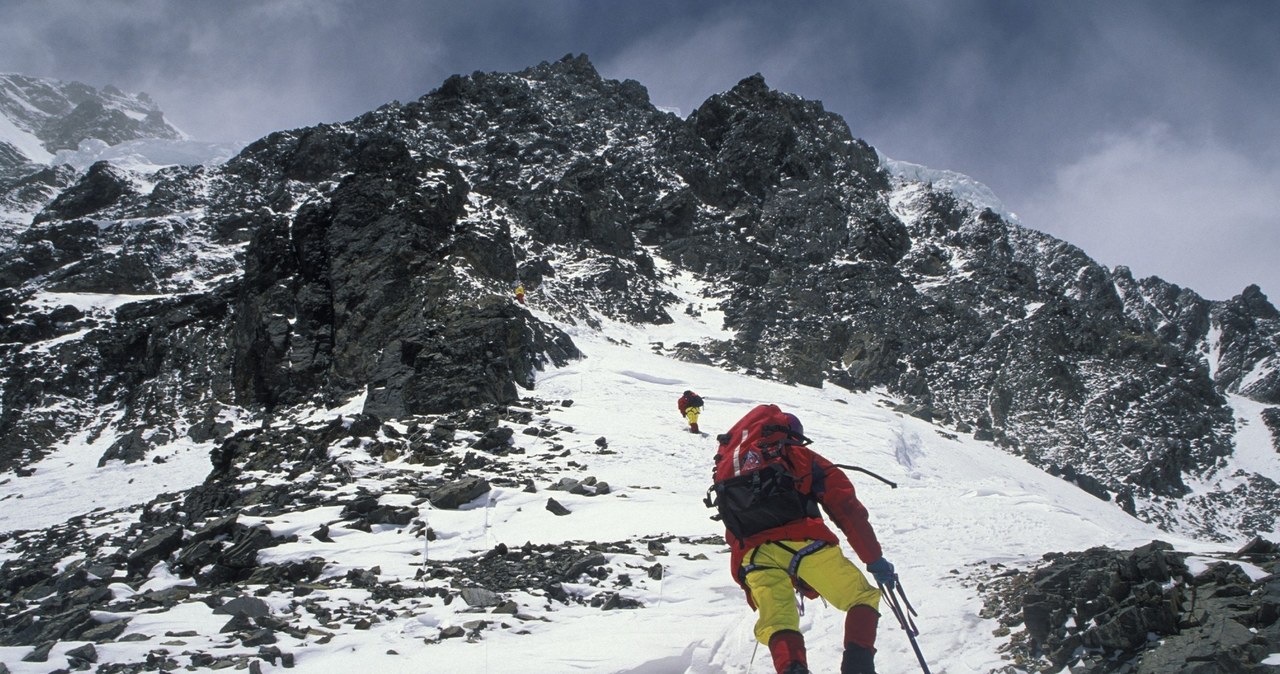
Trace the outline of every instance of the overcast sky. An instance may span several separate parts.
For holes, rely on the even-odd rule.
[[[1280,305],[1280,2],[1269,0],[1132,0],[833,0],[829,1],[553,0],[0,0],[0,71],[148,92],[174,124],[197,139],[248,142],[273,130],[345,120],[392,100],[415,100],[455,73],[518,70],[571,53],[585,53],[608,79],[635,79],[646,86],[654,103],[689,113],[709,96],[758,71],[772,88],[819,100],[846,119],[853,132],[892,158],[961,172],[987,184],[1026,225],[1073,242],[1106,266],[1128,265],[1137,277],[1156,275],[1215,299],[1227,299],[1256,282]]]

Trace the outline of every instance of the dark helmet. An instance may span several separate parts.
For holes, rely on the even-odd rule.
[[[690,390],[685,390],[683,393],[684,396],[691,396],[695,394]]]
[[[784,415],[787,417],[789,426],[793,434],[803,437],[803,427],[801,421],[793,414],[788,413]]]

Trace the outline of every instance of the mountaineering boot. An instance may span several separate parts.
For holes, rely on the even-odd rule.
[[[841,674],[875,674],[874,661],[875,641],[879,617],[879,613],[870,606],[859,604],[850,608],[846,615],[844,635],[845,649],[842,663]]]
[[[874,659],[874,650],[851,643],[847,645],[843,655],[840,674],[875,674]]]
[[[782,630],[775,633],[769,638],[768,646],[777,674],[809,674],[803,636],[799,632],[792,630]]]
[[[700,432],[699,428],[697,423],[692,423],[690,426],[690,432],[695,434],[699,434]]]

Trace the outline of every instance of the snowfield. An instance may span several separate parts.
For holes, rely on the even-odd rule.
[[[416,507],[437,538],[429,542],[400,527],[381,525],[368,532],[334,527],[328,543],[307,534],[338,519],[338,508],[322,507],[261,520],[277,536],[298,534],[297,541],[261,551],[259,562],[299,561],[322,555],[328,562],[324,578],[378,566],[379,577],[414,584],[423,562],[475,557],[503,544],[630,541],[640,554],[607,554],[609,567],[630,580],[615,591],[643,607],[612,611],[518,591],[505,597],[520,606],[516,616],[498,616],[434,598],[398,602],[366,629],[327,631],[321,626],[299,638],[282,635],[277,647],[295,655],[294,672],[572,672],[649,674],[770,672],[768,649],[757,649],[751,633],[753,615],[731,577],[721,529],[702,502],[711,474],[716,435],[757,404],[773,402],[801,417],[817,451],[835,462],[862,466],[899,484],[896,490],[858,473],[849,474],[918,614],[919,644],[935,674],[986,674],[1004,666],[995,621],[982,618],[976,580],[997,564],[1015,568],[1035,562],[1045,553],[1105,546],[1132,548],[1160,538],[1183,550],[1206,555],[1234,548],[1175,538],[995,447],[893,411],[889,395],[792,386],[670,359],[652,347],[720,333],[714,311],[697,318],[673,309],[674,325],[649,327],[608,324],[600,331],[561,324],[587,357],[541,373],[532,397],[557,403],[549,414],[553,424],[572,427],[577,444],[565,445],[583,472],[611,485],[608,495],[578,496],[539,485],[536,493],[498,486],[461,510],[433,510],[427,502]],[[200,452],[176,446],[172,465],[92,468],[102,448],[85,442],[45,459],[32,477],[0,476],[0,531],[43,526],[98,506],[145,502],[174,484],[191,485]],[[135,613],[127,632],[171,636],[98,645],[99,662],[140,662],[154,649],[224,648],[223,654],[258,652],[218,635],[228,618],[193,600],[170,610]],[[813,672],[838,671],[843,617],[819,601],[806,601],[803,621]],[[435,469],[379,461],[355,451],[332,456],[362,478],[356,484],[381,495],[381,504],[407,506],[413,498],[389,489],[381,477],[391,468],[406,472]],[[879,632],[878,671],[890,674],[920,671],[907,639],[886,608]],[[58,643],[46,664],[22,662],[30,647],[0,648],[0,660],[15,674],[43,674],[80,643]],[[706,399],[701,436],[687,433],[675,403],[684,389],[694,389]],[[435,639],[442,627],[472,625],[477,620],[496,622],[473,639]],[[366,589],[317,590],[331,604],[369,602]],[[162,563],[154,568],[145,590],[187,585]],[[1242,464],[1275,470],[1275,462],[1263,463],[1264,447],[1242,448]],[[289,612],[293,596],[277,592],[263,596],[274,612]],[[314,412],[316,419],[358,412],[359,399],[346,408]],[[693,303],[701,296],[686,277],[676,292]],[[550,494],[571,512],[559,517],[544,508]],[[598,586],[564,584],[569,593],[594,594]],[[1265,442],[1254,421],[1242,441]],[[529,435],[515,433],[516,446],[533,446]],[[536,462],[542,459],[532,451],[510,460]],[[116,596],[140,591],[116,582]],[[284,663],[263,664],[263,671],[284,670]]]

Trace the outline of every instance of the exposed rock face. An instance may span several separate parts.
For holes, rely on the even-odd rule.
[[[1206,301],[1193,292],[1154,278],[1134,281],[1125,267],[1116,269],[1117,286],[1125,297],[1126,313],[1139,321],[1142,327],[1183,350],[1206,360],[1213,371],[1213,379],[1219,391],[1239,394],[1261,402],[1274,403],[1280,400],[1280,362],[1276,359],[1280,346],[1280,313],[1256,285],[1249,286],[1240,294],[1225,302]]]
[[[877,292],[865,286],[898,261],[909,247],[905,226],[890,212],[881,194],[889,184],[873,149],[852,137],[842,119],[823,110],[821,105],[769,90],[758,75],[740,82],[732,91],[715,96],[691,115],[689,122],[714,154],[715,167],[727,184],[718,191],[719,222],[701,229],[699,238],[663,247],[681,262],[724,278],[726,326],[740,331],[734,343],[709,345],[712,351],[732,358],[735,365],[811,386],[820,384],[857,336],[845,320]]]
[[[990,210],[978,211],[941,193],[909,186],[897,196],[897,208],[908,220],[913,245],[905,264],[879,277],[879,303],[860,312],[859,333],[874,336],[848,353],[848,374],[862,384],[888,384],[932,408],[934,418],[971,427],[1041,466],[1070,466],[1077,474],[1097,479],[1109,494],[1139,493],[1143,497],[1180,497],[1188,491],[1182,475],[1211,466],[1231,451],[1232,417],[1197,354],[1176,347],[1136,324],[1128,315],[1110,274],[1072,246],[1011,224]],[[1139,505],[1145,517],[1169,522],[1178,516]],[[890,331],[875,330],[877,323],[892,326]]]
[[[112,168],[108,162],[97,162],[92,166],[78,184],[64,191],[47,207],[45,212],[37,215],[35,222],[57,219],[65,220],[83,217],[115,204],[125,197],[135,192],[129,178],[120,171]]]
[[[756,75],[713,97],[684,120],[655,109],[641,84],[604,80],[583,56],[513,72],[453,77],[418,101],[385,106],[349,122],[271,134],[220,167],[169,169],[144,180],[103,164],[74,179],[51,173],[27,186],[57,193],[0,257],[3,406],[0,416],[0,467],[18,467],[76,431],[103,438],[104,460],[138,460],[173,437],[205,437],[227,416],[268,418],[305,404],[335,405],[363,396],[365,412],[383,420],[513,401],[541,366],[579,356],[569,337],[512,300],[510,287],[520,280],[537,306],[562,322],[592,326],[604,319],[659,323],[672,320],[668,270],[701,273],[733,339],[677,344],[671,355],[801,384],[884,388],[909,402],[913,414],[996,443],[1147,519],[1205,536],[1258,529],[1276,517],[1279,488],[1265,477],[1216,473],[1230,454],[1236,422],[1224,394],[1276,401],[1280,317],[1256,286],[1227,302],[1210,302],[1154,278],[1136,282],[1123,267],[1109,272],[1071,245],[1019,226],[994,210],[892,168],[821,104],[772,90]],[[52,299],[52,293],[146,295],[130,305],[71,303]],[[1220,490],[1188,499],[1188,481],[1221,482]]]
[[[1269,430],[1272,438],[1272,444],[1278,453],[1280,453],[1280,408],[1273,407],[1265,409],[1262,415],[1264,422]]]
[[[1280,558],[1273,543],[1257,540],[1237,554],[1236,559],[1265,569],[1271,574],[1255,581],[1231,560],[1212,563],[1196,574],[1189,571],[1186,554],[1174,553],[1168,544],[1158,542],[1127,552],[1096,548],[1085,552],[1047,555],[1045,564],[1027,573],[1005,572],[984,587],[987,598],[983,616],[999,618],[1006,631],[1014,629],[1011,653],[1015,666],[1036,671],[1057,672],[1068,666],[1073,673],[1102,674],[1133,672],[1145,674],[1177,674],[1266,671],[1261,662],[1269,656],[1280,635]]]
[[[462,221],[469,186],[454,166],[432,158],[415,160],[401,140],[375,135],[349,157],[352,173],[322,202],[304,204],[293,221],[258,229],[249,247],[237,322],[231,337],[235,360],[235,386],[242,399],[270,406],[299,404],[318,394],[331,403],[368,385],[367,412],[386,418],[513,400],[517,383],[531,389],[539,353],[550,353],[558,363],[578,354],[566,337],[537,323],[498,292],[469,297],[471,280],[495,272],[499,279],[514,278],[515,266],[509,235],[503,230],[470,231]],[[311,144],[309,161],[325,163],[321,151]]]
[[[3,330],[13,341],[5,355],[4,407],[0,414],[0,468],[9,469],[36,460],[60,439],[85,429],[119,439],[109,443],[111,458],[140,460],[148,448],[185,435],[190,427],[218,414],[221,402],[231,398],[224,372],[228,368],[227,351],[217,335],[226,329],[228,297],[198,294],[125,304],[108,313],[90,309],[87,313],[66,304],[48,314],[30,310],[19,312]],[[91,401],[119,406],[120,417],[111,421],[99,410],[73,401]],[[79,333],[82,338],[65,340],[49,351],[22,347]],[[38,402],[67,401],[65,406],[40,406]],[[49,373],[45,376],[29,376],[34,372]]]
[[[1222,351],[1218,361],[1220,371],[1216,380],[1222,389],[1235,392],[1261,402],[1280,404],[1280,364],[1276,355],[1280,345],[1277,332],[1280,327],[1280,314],[1256,285],[1250,285],[1239,295],[1215,308],[1214,324],[1221,332],[1218,342]]]

